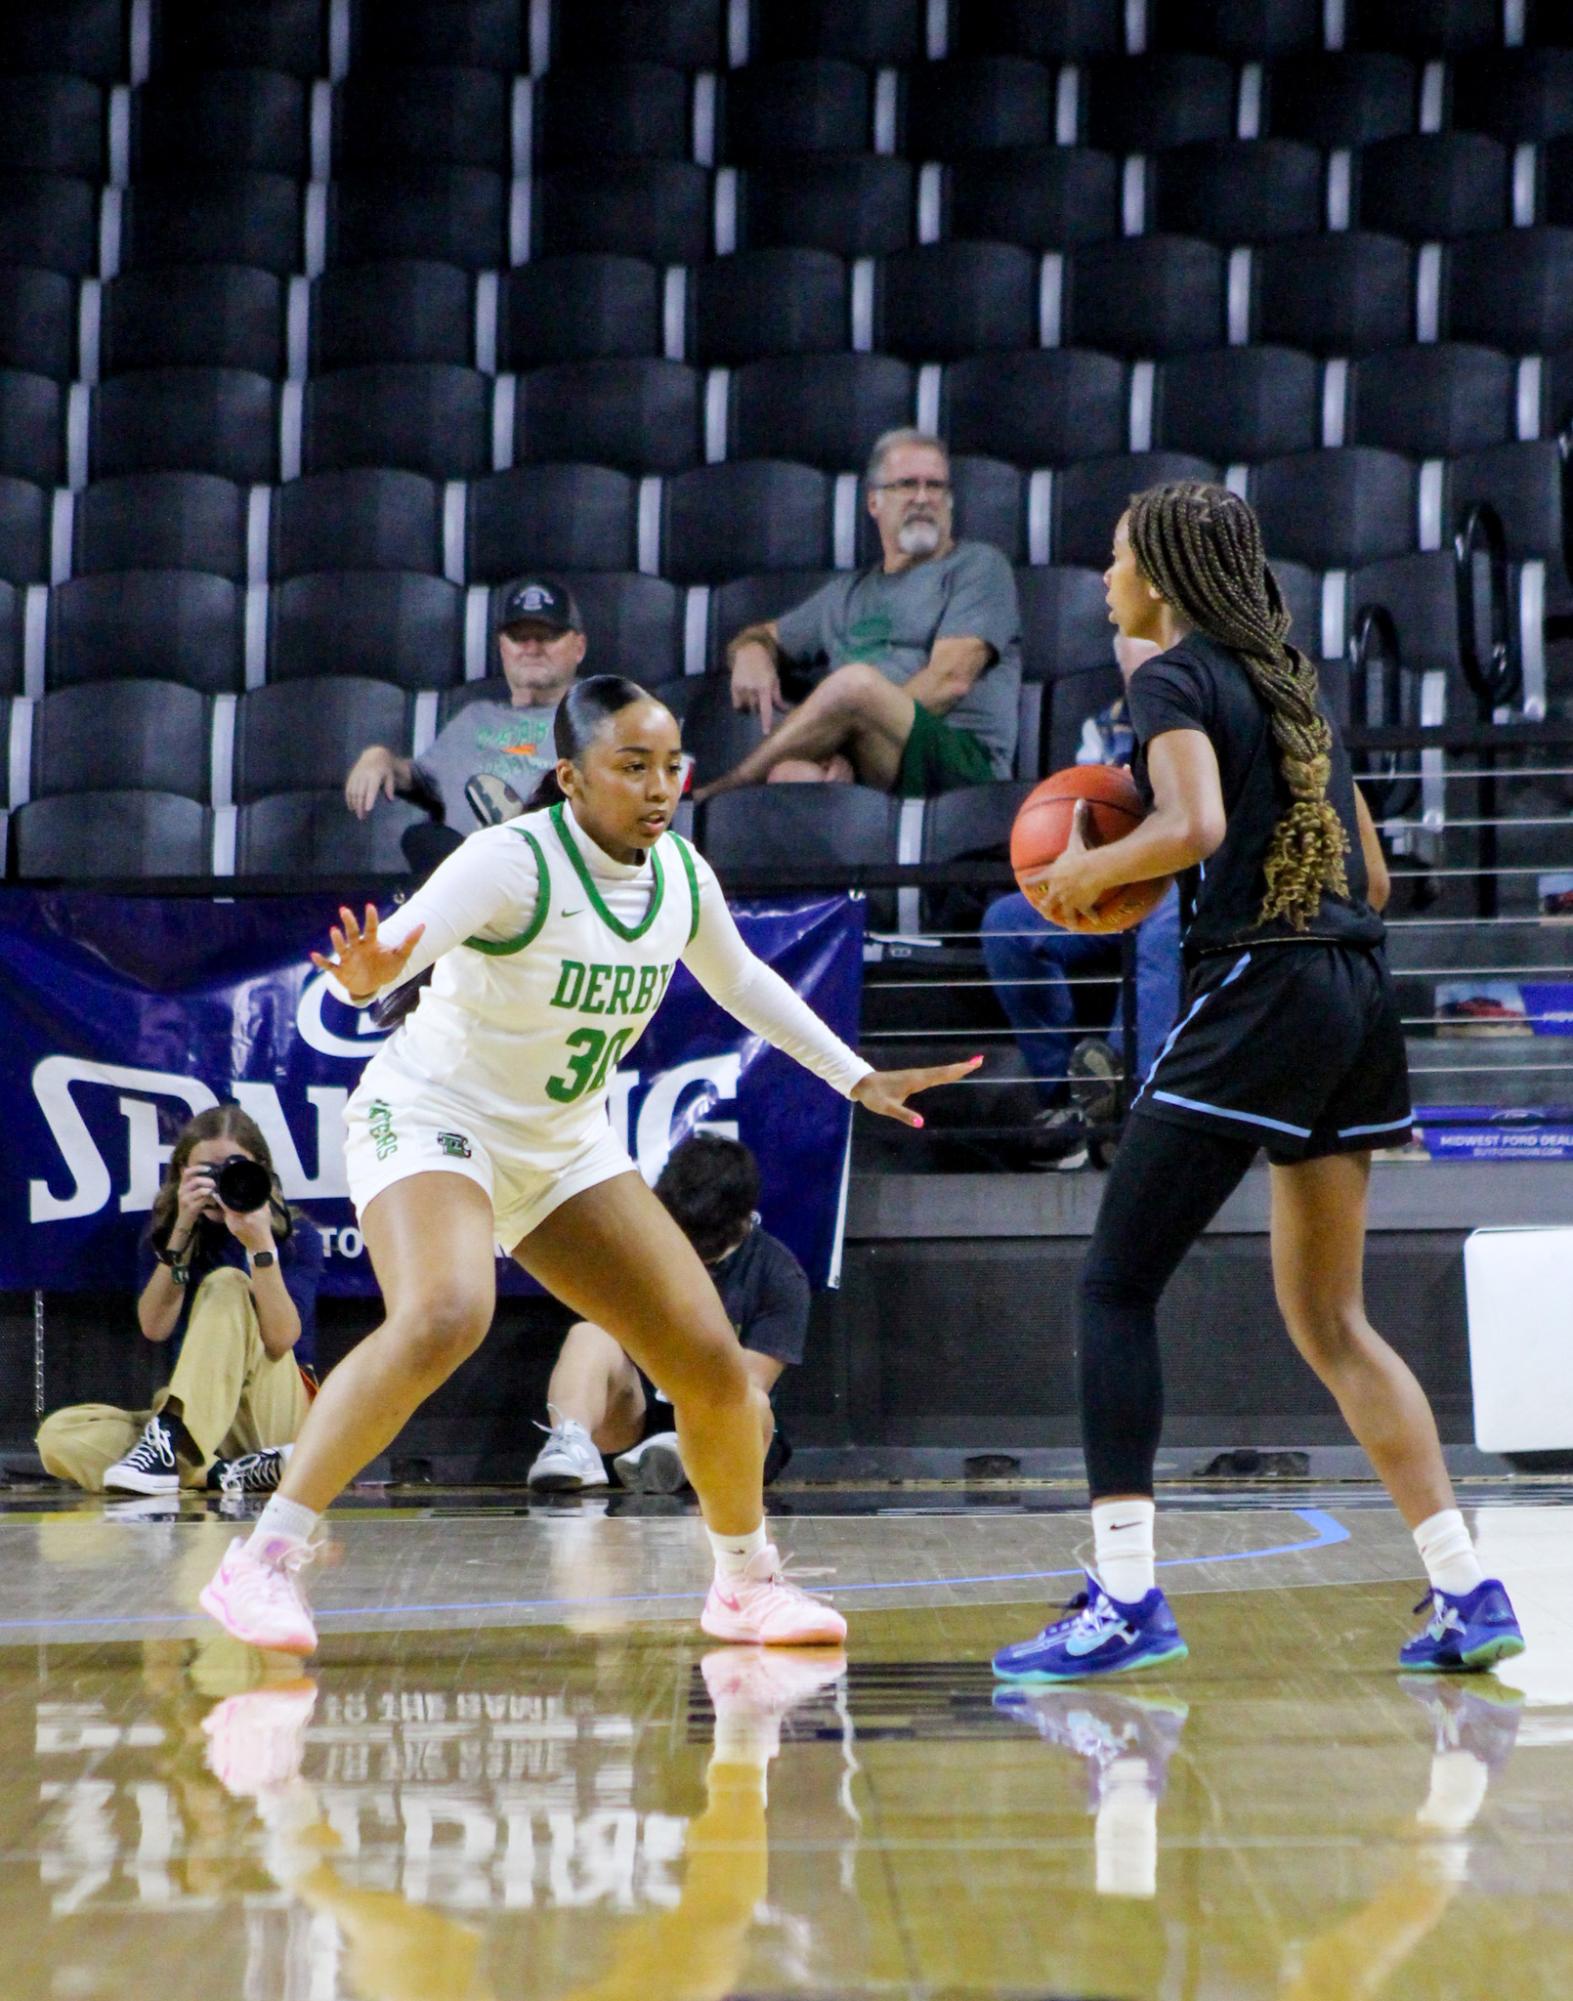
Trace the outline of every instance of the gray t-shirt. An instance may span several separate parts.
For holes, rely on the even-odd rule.
[[[461,835],[515,816],[523,808],[543,774],[557,763],[552,731],[557,706],[518,708],[502,701],[477,700],[456,713],[414,766],[421,788],[440,799],[447,825]],[[478,814],[477,801],[487,810]]]
[[[1021,655],[1020,618],[1013,573],[1004,555],[990,544],[962,540],[945,556],[921,562],[895,575],[876,567],[839,575],[776,621],[779,643],[787,655],[803,665],[823,664],[826,672],[858,660],[875,666],[897,685],[904,684],[927,663],[937,639],[973,636],[993,648],[996,658],[941,720],[974,735],[986,749],[997,777],[1011,776],[1018,732]]]

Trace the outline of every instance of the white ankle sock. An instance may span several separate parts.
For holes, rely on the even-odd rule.
[[[751,1558],[767,1547],[769,1539],[766,1525],[763,1520],[755,1530],[744,1535],[725,1535],[706,1529],[706,1533],[714,1555],[717,1575],[724,1578],[741,1577]]]
[[[1134,1604],[1155,1587],[1155,1558],[1154,1539],[1155,1503],[1150,1499],[1098,1501],[1092,1506],[1095,1552],[1094,1568],[1107,1593],[1120,1603]]]
[[[267,1500],[247,1545],[262,1553],[262,1545],[281,1537],[293,1542],[309,1541],[321,1517],[315,1512],[276,1493]]]
[[[1484,1573],[1460,1511],[1455,1508],[1440,1511],[1421,1523],[1412,1533],[1432,1587],[1453,1595],[1464,1595],[1476,1588],[1484,1579]]]

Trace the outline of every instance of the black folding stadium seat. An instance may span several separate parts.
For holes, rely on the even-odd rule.
[[[1509,144],[1544,141],[1573,135],[1573,48],[1515,48],[1479,54],[1453,67],[1451,117],[1455,129],[1485,132]]]
[[[51,590],[46,648],[46,684],[52,688],[111,678],[175,679],[203,693],[237,692],[243,684],[242,590],[228,578],[185,571],[148,569],[75,578]]]
[[[37,267],[79,276],[96,271],[99,258],[98,226],[99,204],[97,187],[84,179],[40,173],[0,173],[0,265]]]
[[[173,793],[117,789],[67,794],[32,801],[13,812],[11,832],[17,877],[34,881],[55,879],[83,882],[118,878],[137,879],[209,875],[211,868],[211,820],[206,807]]]
[[[1156,49],[1197,51],[1245,60],[1259,60],[1319,51],[1323,44],[1323,8],[1320,0],[1150,0],[1147,27],[1148,45]]]
[[[0,73],[46,72],[92,78],[105,84],[123,80],[127,67],[127,11],[123,0],[29,0],[29,4],[0,11]]]
[[[1178,357],[1160,363],[1154,375],[1151,437],[1157,447],[1202,454],[1227,464],[1313,448],[1321,442],[1321,370],[1310,356],[1292,349],[1264,346],[1222,349]]]
[[[1379,140],[1415,132],[1418,126],[1420,79],[1418,66],[1409,58],[1393,53],[1331,51],[1301,54],[1273,65],[1265,78],[1263,131],[1325,147],[1363,146]]]
[[[544,165],[593,164],[605,160],[657,159],[682,162],[693,158],[690,80],[681,70],[649,61],[620,61],[611,59],[622,51],[607,49],[592,66],[554,67],[534,84],[532,107],[533,157]]]
[[[185,569],[243,581],[247,575],[247,497],[245,488],[214,474],[195,472],[152,472],[100,480],[76,494],[72,517],[72,574],[83,575],[132,570]]]
[[[274,587],[269,604],[268,680],[274,683],[337,676],[363,676],[407,690],[441,689],[462,679],[464,670],[464,613],[462,588],[438,577],[406,572],[345,570],[297,576]],[[372,735],[361,742],[387,740]]]
[[[234,745],[234,794],[240,805],[270,794],[339,784],[341,809],[347,822],[351,817],[342,800],[342,777],[357,751],[369,743],[380,743],[406,755],[410,741],[411,707],[407,691],[382,679],[323,671],[307,682],[272,684],[246,692],[238,705]]]
[[[680,721],[683,747],[695,760],[694,784],[703,785],[728,771],[761,742],[761,726],[756,714],[737,710],[732,703],[729,680],[725,675],[710,674],[677,678],[659,689],[661,700]]]
[[[663,348],[663,288],[661,272],[644,259],[609,254],[584,253],[542,258],[505,273],[498,297],[497,355],[499,368],[517,370],[560,361],[657,355]]]
[[[251,265],[285,276],[300,269],[303,261],[303,215],[301,189],[291,177],[207,166],[199,175],[184,173],[141,179],[125,192],[122,221],[121,260],[124,268],[195,264]]]
[[[491,70],[439,67],[401,68],[349,74],[338,87],[335,98],[334,158],[336,171],[354,172],[409,162],[467,167],[509,173],[513,164],[509,81]]]
[[[1227,337],[1225,298],[1225,254],[1218,246],[1192,238],[1156,236],[1078,247],[1065,260],[1061,337],[1065,342],[1140,358],[1159,357],[1222,345]]]
[[[635,54],[645,60],[691,70],[721,68],[727,60],[727,9],[723,0],[554,0],[551,34],[552,66],[603,61],[612,52]]]
[[[711,239],[711,191],[709,174],[696,164],[673,161],[610,161],[546,169],[533,179],[532,255],[546,256],[571,251],[604,251],[644,257],[662,265],[696,263],[709,254]]]
[[[874,98],[872,77],[864,67],[840,59],[822,58],[752,64],[724,75],[718,124],[721,160],[739,164],[766,163],[782,155],[865,152],[874,148]]]
[[[51,493],[43,487],[9,475],[0,474],[0,578],[13,585],[46,582],[50,573],[50,547]]]
[[[1075,62],[1123,53],[1125,45],[1123,0],[1058,0],[1050,7],[1037,0],[967,0],[967,4],[952,9],[951,34],[952,48],[959,54],[1016,54],[1047,62]]]
[[[65,477],[64,389],[51,378],[22,371],[0,370],[0,472],[41,485],[60,485]]]
[[[1359,49],[1399,49],[1423,56],[1471,54],[1501,47],[1503,39],[1503,10],[1499,0],[1348,0],[1345,28],[1347,46]]]
[[[1007,856],[1012,825],[1019,808],[1032,786],[1029,781],[1018,780],[969,785],[953,789],[928,801],[923,816],[920,858],[925,863],[952,863],[988,859],[1003,861]],[[925,909],[933,907],[933,915],[925,915],[924,924],[935,922],[944,907],[944,893],[931,891],[925,895]],[[1030,777],[1033,782],[1038,776],[1034,757]]]
[[[1417,542],[1416,469],[1409,460],[1370,446],[1295,453],[1255,466],[1250,476],[1248,495],[1260,517],[1267,550],[1316,569],[1349,568],[1414,551]]]
[[[308,86],[299,78],[275,71],[251,68],[200,72],[173,72],[151,78],[133,94],[132,159],[135,173],[176,173],[196,167],[239,167],[307,178],[311,156]]]
[[[32,718],[31,793],[34,798],[117,788],[170,793],[206,803],[209,796],[209,697],[173,681],[98,681],[55,690],[41,698]]]
[[[1459,664],[1459,618],[1453,554],[1450,549],[1411,554],[1364,566],[1350,574],[1346,588],[1347,622],[1353,634],[1367,608],[1381,607],[1391,615],[1398,635],[1401,663],[1409,672],[1455,671]]]
[[[686,352],[699,365],[740,363],[771,354],[835,353],[847,347],[849,335],[849,280],[844,260],[824,250],[781,247],[740,252],[703,263],[688,274]]]
[[[741,171],[738,180],[738,239],[740,246],[793,245],[815,246],[852,259],[897,251],[914,241],[915,172],[909,160],[869,154],[837,156],[800,156],[761,164]]]
[[[241,876],[307,876],[341,884],[361,876],[408,873],[408,865],[399,843],[407,828],[427,822],[428,814],[407,800],[383,801],[362,821],[346,808],[342,779],[331,787],[273,792],[240,807],[236,827],[236,873]]]
[[[228,368],[167,368],[120,375],[99,385],[93,392],[89,424],[89,469],[92,479],[156,470],[212,472],[239,482],[269,481],[278,475],[278,389],[273,381],[255,372]]]
[[[685,595],[666,579],[629,572],[575,573],[566,567],[553,573],[572,591],[582,617],[589,648],[584,672],[619,672],[647,686],[681,673]],[[499,594],[509,588],[506,583],[499,586]]]
[[[947,171],[945,182],[946,235],[1014,243],[1039,251],[1121,236],[1121,186],[1119,162],[1112,155],[1084,147],[1050,147],[1001,152],[960,161]]]
[[[1525,16],[1524,38],[1526,45],[1532,48],[1553,47],[1573,47],[1573,25],[1561,0],[1528,0]]]
[[[750,13],[749,52],[755,61],[824,56],[870,65],[899,65],[922,59],[926,46],[925,0],[754,0]]]
[[[1313,148],[1289,139],[1200,141],[1157,154],[1147,164],[1150,218],[1156,231],[1204,237],[1224,244],[1256,243],[1311,234],[1322,226],[1325,209],[1325,173],[1322,155]]]
[[[732,371],[728,382],[727,457],[738,459],[790,458],[834,472],[863,468],[873,440],[886,430],[911,423],[915,412],[915,374],[906,364],[888,355],[843,353],[834,355],[784,356],[754,361]]]
[[[1499,141],[1480,134],[1455,132],[1394,138],[1363,148],[1355,157],[1355,217],[1359,226],[1416,240],[1447,239],[1506,228],[1512,220],[1510,153]]]
[[[389,259],[430,259],[478,272],[509,263],[508,183],[500,173],[468,168],[409,163],[379,172],[338,178],[330,191],[328,207],[328,262],[337,266]]]
[[[1557,440],[1505,444],[1454,459],[1446,469],[1445,518],[1449,531],[1458,532],[1470,508],[1480,502],[1490,503],[1502,521],[1509,557],[1515,560],[1539,558],[1554,563],[1558,577],[1566,579],[1565,554],[1567,530],[1565,515],[1566,469]]]
[[[1038,332],[1038,259],[1021,247],[1008,244],[951,241],[899,251],[880,262],[876,284],[875,345],[919,360],[944,360],[987,350],[1019,350],[1036,344]]]
[[[1541,431],[1548,435],[1559,435],[1573,426],[1573,346],[1544,359],[1541,374]]]
[[[423,571],[436,576],[443,568],[443,503],[440,489],[424,476],[405,470],[365,468],[312,474],[282,484],[271,497],[269,572],[275,581],[338,566],[356,570]]]
[[[23,684],[23,640],[25,617],[26,590],[0,580],[0,694],[20,694]]]
[[[310,365],[313,373],[379,363],[446,363],[466,367],[475,359],[475,302],[472,276],[457,266],[424,260],[390,260],[382,263],[338,268],[313,281],[310,320]]]
[[[1043,681],[1106,667],[1112,660],[1112,632],[1100,568],[1056,565],[1020,569],[1016,577],[1021,619],[1024,676]]]
[[[1111,658],[1107,664],[1052,677],[1044,690],[1046,702],[1042,725],[1041,767],[1046,774],[1066,769],[1077,761],[1087,723],[1121,697],[1122,680]]]
[[[357,467],[400,467],[438,479],[468,478],[492,469],[492,381],[474,370],[443,364],[390,364],[340,370],[308,381],[304,393],[302,463],[305,472]]]
[[[207,70],[236,67],[264,67],[308,79],[328,74],[327,0],[226,0],[218,7],[209,0],[156,0],[151,66],[155,69]]]
[[[708,801],[698,817],[698,846],[725,880],[727,871],[778,872],[785,882],[797,866],[890,865],[895,861],[899,803],[888,794],[862,785],[807,785],[786,783],[742,788]]]
[[[1338,232],[1261,247],[1252,257],[1252,336],[1258,340],[1302,349],[1322,355],[1359,355],[1411,342],[1415,334],[1415,251],[1397,238],[1363,232]]]
[[[75,372],[77,344],[77,286],[61,271],[15,267],[0,270],[0,365],[69,381]]]
[[[103,94],[95,84],[71,75],[0,76],[0,169],[36,171],[78,176],[91,180],[102,178],[105,166]]]
[[[1350,372],[1346,437],[1350,443],[1380,446],[1419,458],[1448,457],[1510,441],[1516,434],[1517,370],[1505,354],[1483,347],[1448,343],[1389,350],[1361,359]]]
[[[1555,225],[1573,225],[1573,139],[1561,138],[1550,142],[1542,149],[1540,178],[1542,191],[1541,212],[1545,222]]]
[[[1159,53],[1100,61],[1088,67],[1081,96],[1082,136],[1093,146],[1119,152],[1153,152],[1193,141],[1225,139],[1234,135],[1236,87],[1233,66],[1218,57],[1184,53]]]
[[[129,271],[103,285],[100,302],[99,373],[105,377],[145,368],[209,366],[248,369],[264,375],[283,377],[286,359],[285,284],[273,271],[238,265],[212,264]]]
[[[702,381],[697,371],[682,363],[653,358],[560,363],[518,377],[515,410],[515,457],[519,462],[584,460],[642,473],[681,472],[703,459]]]
[[[1155,451],[1084,461],[1057,475],[1053,485],[1050,557],[1056,565],[1083,566],[1101,571],[1109,564],[1115,529],[1133,494],[1155,485],[1177,480],[1215,480],[1219,474],[1215,464],[1195,456],[1171,451]]]
[[[633,570],[637,564],[636,482],[628,473],[598,464],[531,464],[471,482],[466,495],[466,575],[473,581],[500,582],[529,570]]]
[[[1003,148],[1045,147],[1055,139],[1055,75],[1046,65],[1020,56],[957,57],[918,65],[907,74],[904,152],[912,158],[949,160]]]
[[[979,355],[951,363],[944,376],[944,430],[953,450],[986,454],[1031,468],[1064,464],[1076,459],[1123,451],[1128,436],[1129,386],[1127,367],[1115,357],[1077,349],[1038,350],[1006,355]]]
[[[710,583],[757,571],[827,568],[832,562],[831,481],[826,475],[808,466],[772,461],[748,461],[700,467],[666,482],[663,491],[662,573],[680,583]]]
[[[451,63],[496,70],[510,76],[529,71],[528,11],[515,0],[356,0],[352,10],[352,67],[376,69],[406,64]]]
[[[708,620],[705,644],[705,666],[707,673],[720,674],[726,670],[726,648],[733,637],[747,626],[772,621],[804,601],[827,582],[833,573],[823,568],[799,571],[785,570],[735,578],[714,588],[709,594]]]

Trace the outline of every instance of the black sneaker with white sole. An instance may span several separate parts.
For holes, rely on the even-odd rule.
[[[118,1461],[107,1468],[102,1478],[105,1492],[147,1495],[177,1494],[180,1486],[176,1449],[176,1436],[172,1423],[156,1412],[149,1419],[137,1444]]]
[[[207,1485],[230,1498],[269,1494],[276,1491],[293,1446],[287,1444],[276,1448],[265,1448],[227,1460],[216,1460],[208,1470]]]

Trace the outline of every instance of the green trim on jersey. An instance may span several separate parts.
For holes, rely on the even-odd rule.
[[[466,946],[488,956],[508,956],[521,951],[533,941],[546,921],[550,904],[550,881],[548,865],[543,850],[534,835],[524,828],[516,826],[509,829],[528,843],[535,857],[538,874],[535,910],[527,928],[511,939],[495,941],[472,936],[463,941]]]
[[[568,827],[568,815],[564,804],[560,802],[550,808],[550,818],[593,909],[614,935],[626,942],[636,942],[648,931],[659,913],[664,893],[664,873],[658,844],[649,850],[653,881],[650,902],[644,917],[636,926],[623,924],[606,905]]]
[[[676,846],[686,875],[692,902],[692,915],[687,943],[691,945],[697,935],[700,923],[700,892],[694,863],[687,841],[675,832],[670,832],[670,837]]]

